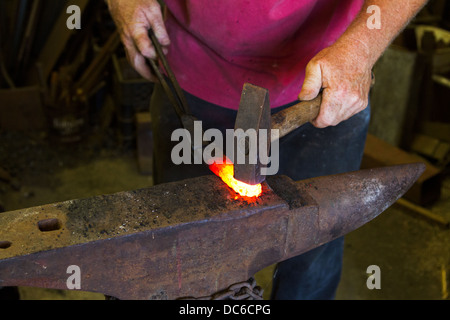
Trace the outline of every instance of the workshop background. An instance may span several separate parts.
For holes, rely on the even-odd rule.
[[[123,48],[104,1],[1,0],[0,8],[0,211],[8,211],[67,200],[136,189],[152,186],[152,145],[151,118],[148,112],[152,84],[141,79],[127,62]],[[376,82],[371,95],[372,117],[363,164],[364,168],[422,161],[427,164],[424,174],[404,197],[379,217],[346,237],[343,274],[336,298],[340,300],[353,299],[449,299],[450,273],[450,181],[449,177],[450,143],[450,1],[434,0],[427,5],[394,42],[378,62],[374,70]],[[0,297],[22,299],[105,299],[102,294],[20,287],[0,289]],[[81,29],[70,30],[65,26],[69,15],[65,11],[70,4],[78,5],[82,11]],[[380,266],[381,273],[381,289],[368,289],[366,282],[368,277],[367,268],[372,265]],[[259,272],[256,277],[267,298],[271,287],[273,266]]]

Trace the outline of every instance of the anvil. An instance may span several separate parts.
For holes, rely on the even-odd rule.
[[[234,283],[245,281],[265,267],[303,253],[351,232],[376,217],[401,197],[424,171],[424,164],[408,164],[316,178],[295,182],[284,176],[269,177],[263,184],[263,194],[252,201],[238,196],[217,177],[212,175],[131,191],[51,204],[0,214],[0,286],[25,286],[67,290],[70,266],[76,266],[79,270],[81,290],[100,293],[120,299],[172,299],[207,296],[224,289]]]

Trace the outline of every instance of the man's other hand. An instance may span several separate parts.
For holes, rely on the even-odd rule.
[[[145,78],[151,81],[157,81],[155,77],[146,63],[145,58],[156,59],[156,52],[148,35],[148,30],[152,28],[156,37],[163,48],[163,52],[167,53],[167,48],[170,44],[170,40],[164,24],[161,7],[157,0],[107,0],[108,6],[112,17],[115,22],[126,50],[128,60],[137,71]]]

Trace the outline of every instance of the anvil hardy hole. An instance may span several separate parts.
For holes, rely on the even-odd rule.
[[[58,219],[54,218],[55,219],[50,219],[42,220],[38,222],[38,227],[41,232],[48,232],[57,230],[61,229],[61,223]]]
[[[12,244],[11,242],[7,241],[0,241],[0,249],[5,249],[9,248]]]

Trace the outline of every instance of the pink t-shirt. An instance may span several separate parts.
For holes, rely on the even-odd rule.
[[[168,56],[169,62],[182,88],[191,94],[222,107],[238,110],[243,84],[247,82],[269,89],[271,107],[277,107],[297,100],[304,78],[306,65],[318,52],[334,43],[354,19],[362,7],[364,0],[191,0],[166,0],[167,12],[166,26],[171,40]]]

